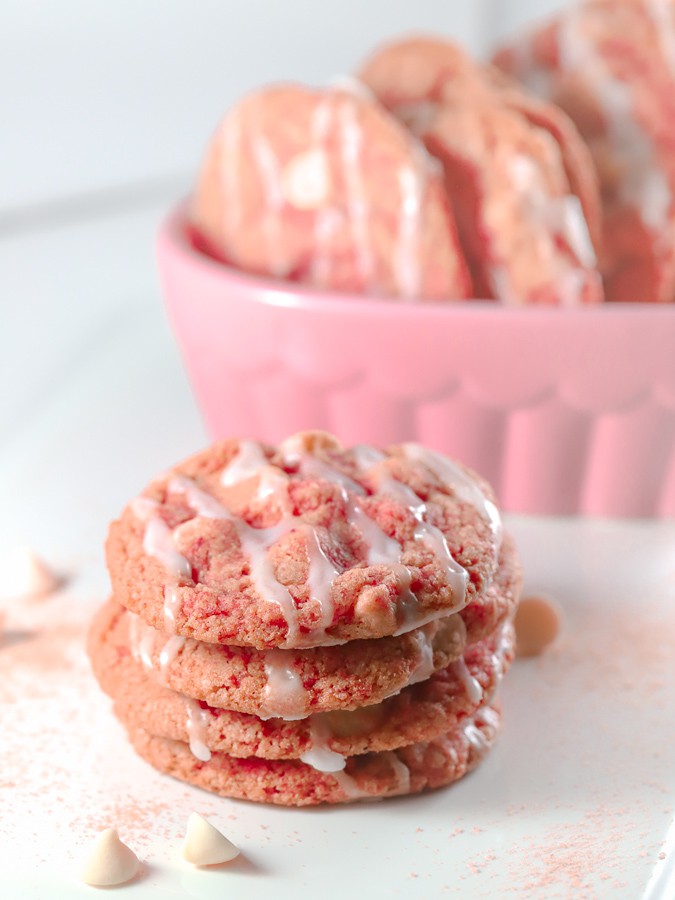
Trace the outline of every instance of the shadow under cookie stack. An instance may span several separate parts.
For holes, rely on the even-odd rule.
[[[160,771],[224,796],[287,805],[334,803],[407,794],[448,785],[472,769],[492,746],[501,720],[492,695],[513,657],[513,618],[520,588],[520,568],[512,542],[504,533],[489,487],[461,465],[412,443],[381,451],[362,445],[346,449],[324,432],[294,435],[276,448],[251,441],[225,440],[194,456],[150,484],[112,524],[106,548],[113,594],[92,623],[88,641],[93,670],[137,752]]]

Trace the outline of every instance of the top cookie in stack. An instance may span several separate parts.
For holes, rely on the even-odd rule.
[[[512,656],[511,619],[519,591],[520,569],[510,540],[504,537],[490,488],[464,467],[412,443],[382,451],[362,445],[347,450],[329,435],[313,432],[294,436],[276,448],[250,441],[226,440],[192,457],[149,485],[111,526],[106,552],[115,596],[95,619],[90,635],[90,652],[96,673],[140,753],[160,769],[225,795],[295,805],[406,793],[451,782],[465,773],[491,743],[499,720],[490,697]]]

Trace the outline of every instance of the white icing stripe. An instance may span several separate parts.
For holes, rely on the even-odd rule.
[[[419,629],[414,635],[418,645],[419,654],[418,661],[408,681],[408,686],[416,684],[425,681],[430,678],[434,671],[433,634],[429,629]]]
[[[282,519],[278,525],[268,529],[254,529],[232,514],[213,497],[199,488],[194,482],[182,476],[175,476],[170,483],[170,491],[177,493],[182,493],[190,506],[198,515],[210,518],[223,519],[232,523],[236,531],[242,550],[249,560],[251,579],[258,593],[265,599],[278,605],[287,624],[288,630],[285,645],[294,646],[299,639],[296,607],[293,598],[286,587],[277,581],[267,557],[267,549],[283,535],[295,527],[292,520]]]
[[[419,244],[421,208],[426,179],[422,147],[415,146],[413,164],[399,169],[398,180],[401,197],[397,246],[393,262],[396,275],[399,293],[403,299],[410,300],[420,299],[420,251]]]
[[[155,631],[148,626],[137,614],[126,612],[129,620],[129,644],[132,655],[134,659],[140,662],[146,670],[152,670],[154,667],[152,659],[152,655],[154,647],[154,639]]]
[[[208,722],[211,714],[205,709],[195,700],[188,697],[184,697],[184,701],[186,706],[187,720],[186,724],[189,741],[189,747],[193,755],[202,762],[208,762],[211,758],[211,752],[206,744]]]
[[[591,40],[587,37],[578,11],[571,7],[561,18],[559,33],[559,57],[562,70],[583,72],[586,89],[593,94],[607,124],[607,138],[613,154],[616,170],[624,173],[618,184],[618,198],[621,202],[638,210],[645,225],[657,232],[667,227],[670,232],[669,211],[673,201],[667,178],[659,163],[652,141],[635,120],[635,107],[633,93],[629,84],[621,81],[613,74]]]
[[[340,219],[332,205],[322,202],[316,210],[314,220],[314,252],[311,263],[313,282],[321,286],[329,286],[333,268],[331,250],[331,240],[340,223]],[[326,143],[333,115],[334,96],[328,93],[316,108],[313,115],[310,138],[312,147],[318,153],[325,154]]]
[[[177,551],[174,545],[172,529],[158,515],[146,522],[143,544],[144,551],[150,556],[160,561],[169,574],[178,579],[190,579],[192,571],[189,561]]]
[[[271,273],[277,277],[283,277],[288,274],[288,267],[286,262],[281,256],[282,243],[281,238],[281,218],[280,214],[284,201],[281,185],[281,177],[277,159],[273,150],[264,134],[260,126],[251,131],[250,135],[252,156],[255,161],[267,203],[263,222]]]
[[[163,681],[166,676],[166,671],[186,644],[186,638],[180,635],[172,635],[164,645],[159,655],[159,668]]]
[[[165,630],[170,633],[176,632],[177,618],[179,614],[182,606],[177,584],[170,583],[165,586],[164,593],[164,612]]]
[[[369,793],[359,787],[355,779],[344,771],[335,771],[330,774],[338,784],[342,790],[349,799],[366,799],[372,796]]]
[[[483,691],[481,686],[477,679],[471,675],[464,658],[460,658],[451,663],[451,668],[453,672],[462,684],[470,700],[474,703],[480,703],[483,699]]]
[[[365,495],[365,489],[343,472],[309,454],[303,454],[293,460],[298,464],[298,471],[305,477],[315,477],[341,486],[348,521],[362,536],[368,552],[367,561],[369,565],[386,564],[395,564],[400,561],[401,547],[398,542],[386,535],[373,519],[372,520],[362,508],[358,499],[350,494]]]
[[[408,508],[417,521],[413,537],[430,548],[443,569],[456,601],[452,611],[457,612],[466,605],[466,591],[468,580],[468,572],[458,564],[450,552],[445,536],[437,527],[425,520],[424,515],[427,511],[426,504],[411,488],[395,479],[382,466],[375,466],[370,472],[376,476],[379,491],[389,495]],[[410,625],[411,629],[421,623],[417,622]],[[451,611],[445,609],[445,614]]]
[[[237,453],[227,466],[223,468],[220,479],[223,486],[230,486],[257,475],[263,467],[269,464],[261,445],[255,441],[247,440],[241,440],[239,444]]]
[[[373,288],[373,278],[374,264],[370,236],[368,230],[368,222],[369,208],[363,175],[361,155],[363,138],[363,133],[356,116],[354,100],[352,96],[344,94],[340,105],[339,112],[341,161],[347,193],[348,214],[354,242],[359,273],[363,282]]]
[[[395,787],[391,793],[400,794],[407,794],[410,790],[410,772],[408,768],[399,758],[395,752],[389,752],[389,761],[396,779]]]
[[[312,630],[312,636],[320,639],[325,635],[326,631],[333,624],[334,603],[331,596],[331,588],[334,580],[339,575],[339,571],[327,557],[321,545],[316,530],[308,525],[304,525],[303,530],[307,537],[307,546],[309,557],[308,585],[311,599],[317,601],[320,607],[321,615],[318,623]]]
[[[652,21],[662,53],[664,61],[672,74],[675,75],[675,12],[671,0],[645,0],[645,8]]]
[[[425,448],[418,444],[410,442],[402,445],[403,452],[406,459],[423,463],[428,468],[442,481],[451,488],[459,499],[472,505],[489,523],[492,531],[500,544],[503,528],[500,514],[495,504],[483,493],[478,484],[461,466],[442,454]]]
[[[264,662],[266,680],[261,711],[258,716],[262,719],[279,718],[291,721],[307,717],[307,695],[300,676],[293,666],[293,657],[289,650],[272,650],[266,653]]]
[[[324,720],[311,716],[309,736],[312,746],[299,757],[304,763],[321,772],[334,773],[344,770],[346,761],[344,756],[331,750],[328,745],[331,735],[330,729]]]
[[[240,177],[240,167],[242,132],[239,112],[235,110],[227,118],[223,125],[223,151],[219,160],[223,194],[223,211],[225,218],[226,233],[232,237],[236,235],[241,225],[242,213]]]

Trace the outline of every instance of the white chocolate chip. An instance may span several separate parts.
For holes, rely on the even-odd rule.
[[[59,579],[39,557],[26,547],[5,547],[0,552],[0,599],[5,600],[36,597],[42,596],[55,590],[59,585]]]
[[[559,633],[561,626],[561,612],[557,603],[544,595],[531,595],[521,599],[515,615],[516,643],[516,655],[520,658],[539,656],[548,646],[554,642]]]
[[[192,812],[188,820],[187,831],[181,852],[184,859],[196,866],[209,866],[229,862],[240,854],[239,849],[233,844],[217,829],[197,813]]]
[[[340,442],[331,434],[325,431],[319,430],[309,430],[299,432],[285,439],[279,446],[282,456],[291,458],[307,453],[316,453],[317,450],[339,450],[343,448]]]
[[[132,879],[140,869],[140,862],[131,849],[121,842],[117,833],[114,829],[108,828],[101,832],[94,841],[94,845],[81,873],[82,880],[87,884],[94,886],[112,886],[122,884]]]
[[[329,191],[329,171],[326,156],[321,150],[310,149],[293,157],[283,169],[281,188],[284,198],[293,206],[299,209],[308,210],[316,209],[324,203]]]

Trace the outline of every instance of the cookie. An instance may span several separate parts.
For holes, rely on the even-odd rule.
[[[144,729],[152,735],[187,742],[198,758],[210,758],[211,751],[221,751],[236,757],[256,756],[269,759],[302,758],[321,769],[323,758],[332,766],[336,755],[346,756],[390,749],[437,738],[474,713],[480,704],[489,701],[514,655],[514,630],[510,623],[489,639],[472,646],[457,661],[433,674],[428,667],[419,667],[411,685],[383,702],[353,710],[339,709],[333,712],[315,714],[301,720],[261,719],[255,715],[212,707],[168,688],[149,675],[142,663],[122,646],[100,646],[93,629],[90,650],[92,666],[103,690],[113,698],[116,715],[127,727]]]
[[[97,674],[118,665],[130,656],[141,663],[154,680],[186,695],[214,706],[265,717],[301,718],[311,713],[337,709],[350,709],[378,702],[461,657],[465,642],[465,627],[459,615],[448,617],[401,636],[352,642],[342,645],[293,651],[275,649],[266,651],[207,643],[159,632],[112,600],[97,613],[90,630],[89,651]]]
[[[153,736],[142,729],[129,729],[129,738],[139,755],[158,770],[186,782],[227,797],[291,806],[329,804],[410,794],[445,786],[461,778],[477,764],[493,744],[500,724],[500,715],[493,707],[484,706],[470,720],[461,724],[444,736],[433,741],[414,744],[396,750],[350,757],[343,770],[331,773],[322,772],[298,760],[268,760],[254,757],[242,759],[217,751],[206,761],[197,760],[186,743]]]
[[[597,193],[591,161],[572,125],[561,114],[530,102],[487,67],[477,65],[451,43],[432,39],[413,39],[386,47],[369,61],[359,75],[384,104],[422,139],[430,153],[442,163],[446,186],[478,297],[493,299],[509,304],[575,305],[602,301],[603,297],[594,248],[585,217],[588,209],[597,232]]]
[[[364,445],[345,450],[332,436],[308,432],[291,438],[276,448],[251,441],[225,440],[186,460],[148,486],[111,526],[105,550],[115,598],[157,629],[207,642],[269,649],[320,646],[400,634],[459,611],[489,587],[496,573],[502,528],[491,490],[478,476],[440,454],[409,444],[380,451]]]
[[[439,174],[421,144],[365,91],[345,84],[326,90],[312,90],[296,84],[269,87],[245,97],[227,114],[211,140],[188,211],[198,246],[216,258],[255,274],[272,276],[327,289],[405,299],[457,299],[471,296],[471,286]]]
[[[635,0],[590,0],[568,7],[543,26],[520,37],[496,54],[495,63],[544,99],[558,104],[573,120],[589,147],[600,179],[603,211],[603,251],[600,261],[607,300],[635,302],[666,302],[675,300],[675,131],[675,7],[668,2]]]

